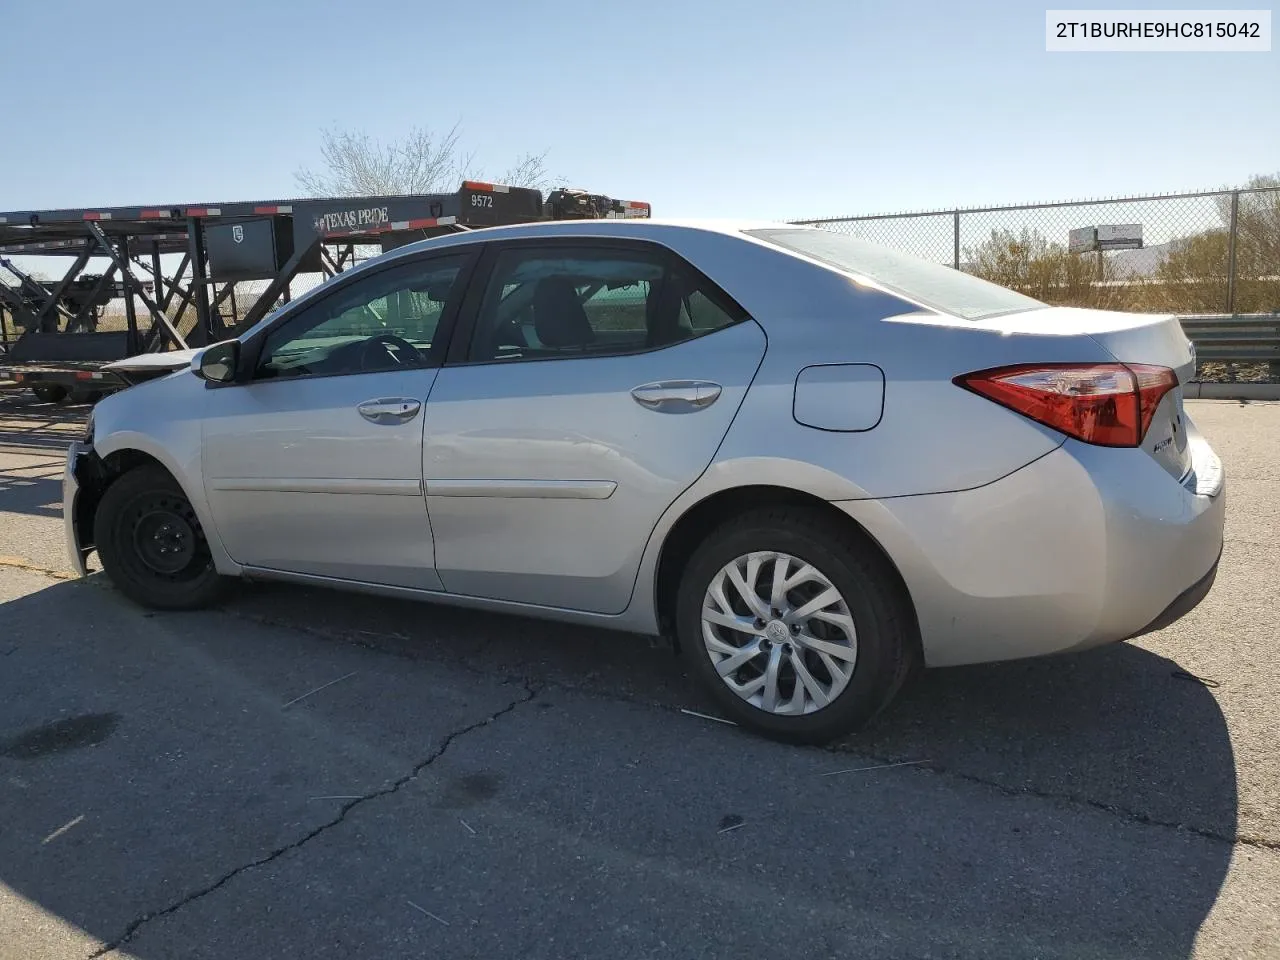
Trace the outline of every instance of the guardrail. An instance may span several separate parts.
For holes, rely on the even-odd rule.
[[[1197,360],[1232,363],[1268,363],[1274,375],[1280,372],[1280,313],[1267,314],[1215,314],[1180,316],[1179,320],[1185,334],[1195,344]]]

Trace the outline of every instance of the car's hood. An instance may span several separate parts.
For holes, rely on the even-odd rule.
[[[135,372],[156,372],[182,369],[190,366],[192,360],[202,348],[190,348],[181,350],[158,353],[147,353],[108,363],[102,369],[110,371]]]

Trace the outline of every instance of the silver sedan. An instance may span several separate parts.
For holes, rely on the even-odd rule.
[[[670,637],[727,716],[771,737],[820,743],[855,729],[887,706],[916,667],[982,662],[1078,650],[1156,630],[1193,608],[1212,586],[1223,539],[1223,467],[1184,411],[1181,386],[1194,372],[1193,354],[1174,317],[1052,307],[963,273],[822,230],[767,223],[700,224],[641,220],[536,223],[439,238],[399,249],[333,278],[239,337],[181,358],[190,365],[105,399],[67,459],[65,517],[71,555],[79,570],[91,549],[121,593],[151,608],[192,608],[215,602],[229,577],[269,578],[498,610]]]

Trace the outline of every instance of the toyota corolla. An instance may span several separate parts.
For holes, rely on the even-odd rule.
[[[889,705],[914,669],[1077,651],[1159,629],[1191,610],[1211,588],[1222,546],[1225,498],[1222,465],[1183,409],[1182,385],[1194,372],[1193,352],[1174,317],[1053,307],[963,273],[819,229],[773,224],[598,220],[500,227],[423,241],[361,264],[280,309],[240,337],[197,352],[188,366],[104,399],[67,459],[65,517],[72,558],[80,572],[91,549],[121,593],[150,608],[195,608],[215,602],[229,578],[275,579],[477,607],[670,637],[727,716],[763,734],[819,743],[852,731]]]

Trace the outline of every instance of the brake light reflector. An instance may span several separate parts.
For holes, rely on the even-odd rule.
[[[467,180],[463,182],[463,189],[468,189],[474,191],[496,193],[509,193],[512,188],[508,185],[477,181]]]
[[[1175,372],[1167,367],[1141,364],[1103,363],[1021,364],[979,371],[954,378],[954,383],[1083,442],[1111,447],[1135,447],[1141,444],[1161,399],[1178,384]]]

